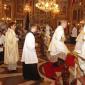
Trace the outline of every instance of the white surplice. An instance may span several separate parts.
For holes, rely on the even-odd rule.
[[[74,51],[77,52],[80,57],[78,57],[78,60],[80,67],[83,71],[85,74],[85,25],[83,29],[78,36],[76,41],[76,45]]]
[[[34,36],[30,31],[26,36],[23,49],[22,57],[21,61],[25,63],[26,64],[33,64],[38,63],[38,60],[35,48],[35,37]]]
[[[64,34],[64,30],[62,26],[58,26],[55,31],[52,38],[51,43],[50,43],[48,51],[50,51],[50,55],[56,55],[62,52],[66,54],[66,56],[69,51],[65,44],[64,43],[65,38]]]

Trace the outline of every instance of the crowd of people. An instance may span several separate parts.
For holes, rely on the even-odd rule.
[[[38,32],[40,34],[40,38],[41,40],[39,41],[41,45],[40,47],[41,53],[43,56],[47,57],[49,61],[54,63],[56,62],[60,62],[60,60],[65,61],[68,54],[73,54],[77,56],[78,57],[75,60],[76,67],[73,68],[75,68],[79,67],[81,72],[80,77],[85,75],[85,25],[83,28],[79,34],[78,35],[77,28],[76,29],[75,24],[72,30],[71,39],[72,44],[75,44],[75,49],[74,47],[73,52],[69,52],[71,51],[69,50],[64,42],[66,41],[64,30],[67,26],[67,22],[66,20],[62,20],[61,19],[60,24],[55,30],[54,33],[52,31],[51,33],[52,28],[48,25],[46,25],[46,27],[43,32],[43,29],[38,29],[37,25],[33,25],[32,27],[26,29],[29,29],[26,33],[25,39],[23,47],[22,55],[21,59],[23,70],[22,69],[23,74],[23,78],[26,80],[38,80],[40,81],[44,79],[40,76],[38,68],[38,62],[39,62],[36,51],[36,46],[38,46],[38,44],[36,42],[36,36]],[[14,22],[10,22],[12,23],[9,23],[6,31],[4,33],[4,30],[0,30],[0,63],[5,63],[3,64],[7,65],[7,71],[12,72],[16,71],[17,69],[17,64],[20,58],[19,57],[19,50],[18,46],[19,38],[16,34],[15,29],[16,31],[16,23]],[[75,73],[77,72],[76,70]],[[52,33],[54,34],[52,35]],[[77,62],[76,60],[77,59]]]

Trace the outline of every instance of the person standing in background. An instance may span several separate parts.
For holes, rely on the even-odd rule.
[[[8,65],[7,66],[8,71],[16,71],[17,67],[17,63],[19,59],[19,55],[18,46],[18,38],[16,36],[15,32],[16,24],[14,22],[10,22],[12,23],[9,23],[9,27],[5,35],[5,44],[4,48],[5,46],[4,57],[4,64]]]
[[[33,26],[29,29],[31,30],[26,34],[24,45],[23,47],[23,51],[22,55],[21,62],[23,62],[23,76],[25,80],[41,80],[41,78],[39,74],[37,64],[38,66],[38,60],[35,47],[36,46],[35,39],[35,35],[37,31],[37,26]]]
[[[2,64],[4,60],[4,41],[5,37],[2,32],[1,30],[0,32],[0,64]]]
[[[50,33],[51,28],[47,23],[45,31],[45,39],[44,37],[45,41],[46,49],[48,49],[50,42],[51,38],[50,34],[51,36],[51,31]]]
[[[77,33],[77,29],[74,23],[73,28],[71,34],[71,43],[74,44],[76,43]]]
[[[44,40],[45,42],[44,38],[45,36],[45,32],[44,28],[40,28],[40,34],[39,38],[41,39],[38,39],[40,46],[40,50],[41,56],[46,57],[46,51],[45,53],[46,48],[45,50],[45,45]]]

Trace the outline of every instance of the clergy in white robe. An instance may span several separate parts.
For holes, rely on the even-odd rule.
[[[78,36],[76,41],[76,45],[74,50],[78,55],[78,62],[80,67],[82,71],[82,73],[84,73],[85,75],[85,25],[84,27]]]
[[[57,61],[57,59],[61,57],[62,59],[65,59],[65,57],[62,56],[57,56],[58,54],[63,53],[63,54],[67,55],[69,52],[68,48],[66,47],[66,45],[64,44],[64,41],[65,41],[65,36],[64,36],[64,29],[67,26],[67,22],[66,21],[65,22],[63,21],[61,22],[61,25],[57,27],[53,35],[50,45],[49,45],[49,48],[48,51],[50,51],[50,54],[51,56],[55,56],[53,60],[54,60],[54,62]],[[52,58],[52,57],[51,57]],[[51,60],[52,60],[52,59]]]
[[[39,80],[41,78],[38,72],[37,66],[38,62],[38,60],[35,47],[35,38],[34,33],[36,32],[37,28],[38,27],[35,26],[31,27],[31,31],[27,33],[26,37],[25,38],[24,46],[23,47],[23,51],[22,55],[21,62],[23,62],[23,76],[25,80]]]
[[[19,57],[18,44],[18,40],[16,36],[15,31],[14,31],[16,26],[15,25],[14,23],[11,23],[10,29],[9,27],[8,29],[5,36],[5,44],[4,48],[5,46],[4,57],[4,63],[7,64],[8,69],[9,71],[14,70],[16,70],[17,66],[17,64]]]

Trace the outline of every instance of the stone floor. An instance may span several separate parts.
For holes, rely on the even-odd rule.
[[[6,64],[5,66],[4,64],[0,65],[0,85],[37,85],[39,84],[36,84],[36,81],[25,81],[22,76],[22,64],[19,62],[18,64],[17,71],[12,73],[11,71],[11,73],[7,72],[6,68]],[[40,75],[45,78],[45,81],[40,84],[39,85],[57,85],[53,83],[55,83],[52,79],[46,78],[44,74],[43,75],[41,71],[40,74]],[[38,53],[39,63],[38,67],[40,68],[40,67],[43,63],[47,62],[47,58],[45,56],[41,56],[40,53]],[[71,51],[71,53],[74,48],[74,45],[68,44],[67,45],[68,47]],[[85,79],[85,78],[80,79],[82,80],[83,84],[84,85],[85,85],[84,81]],[[21,56],[22,49],[20,49],[20,54]],[[81,83],[77,85],[83,85]]]

